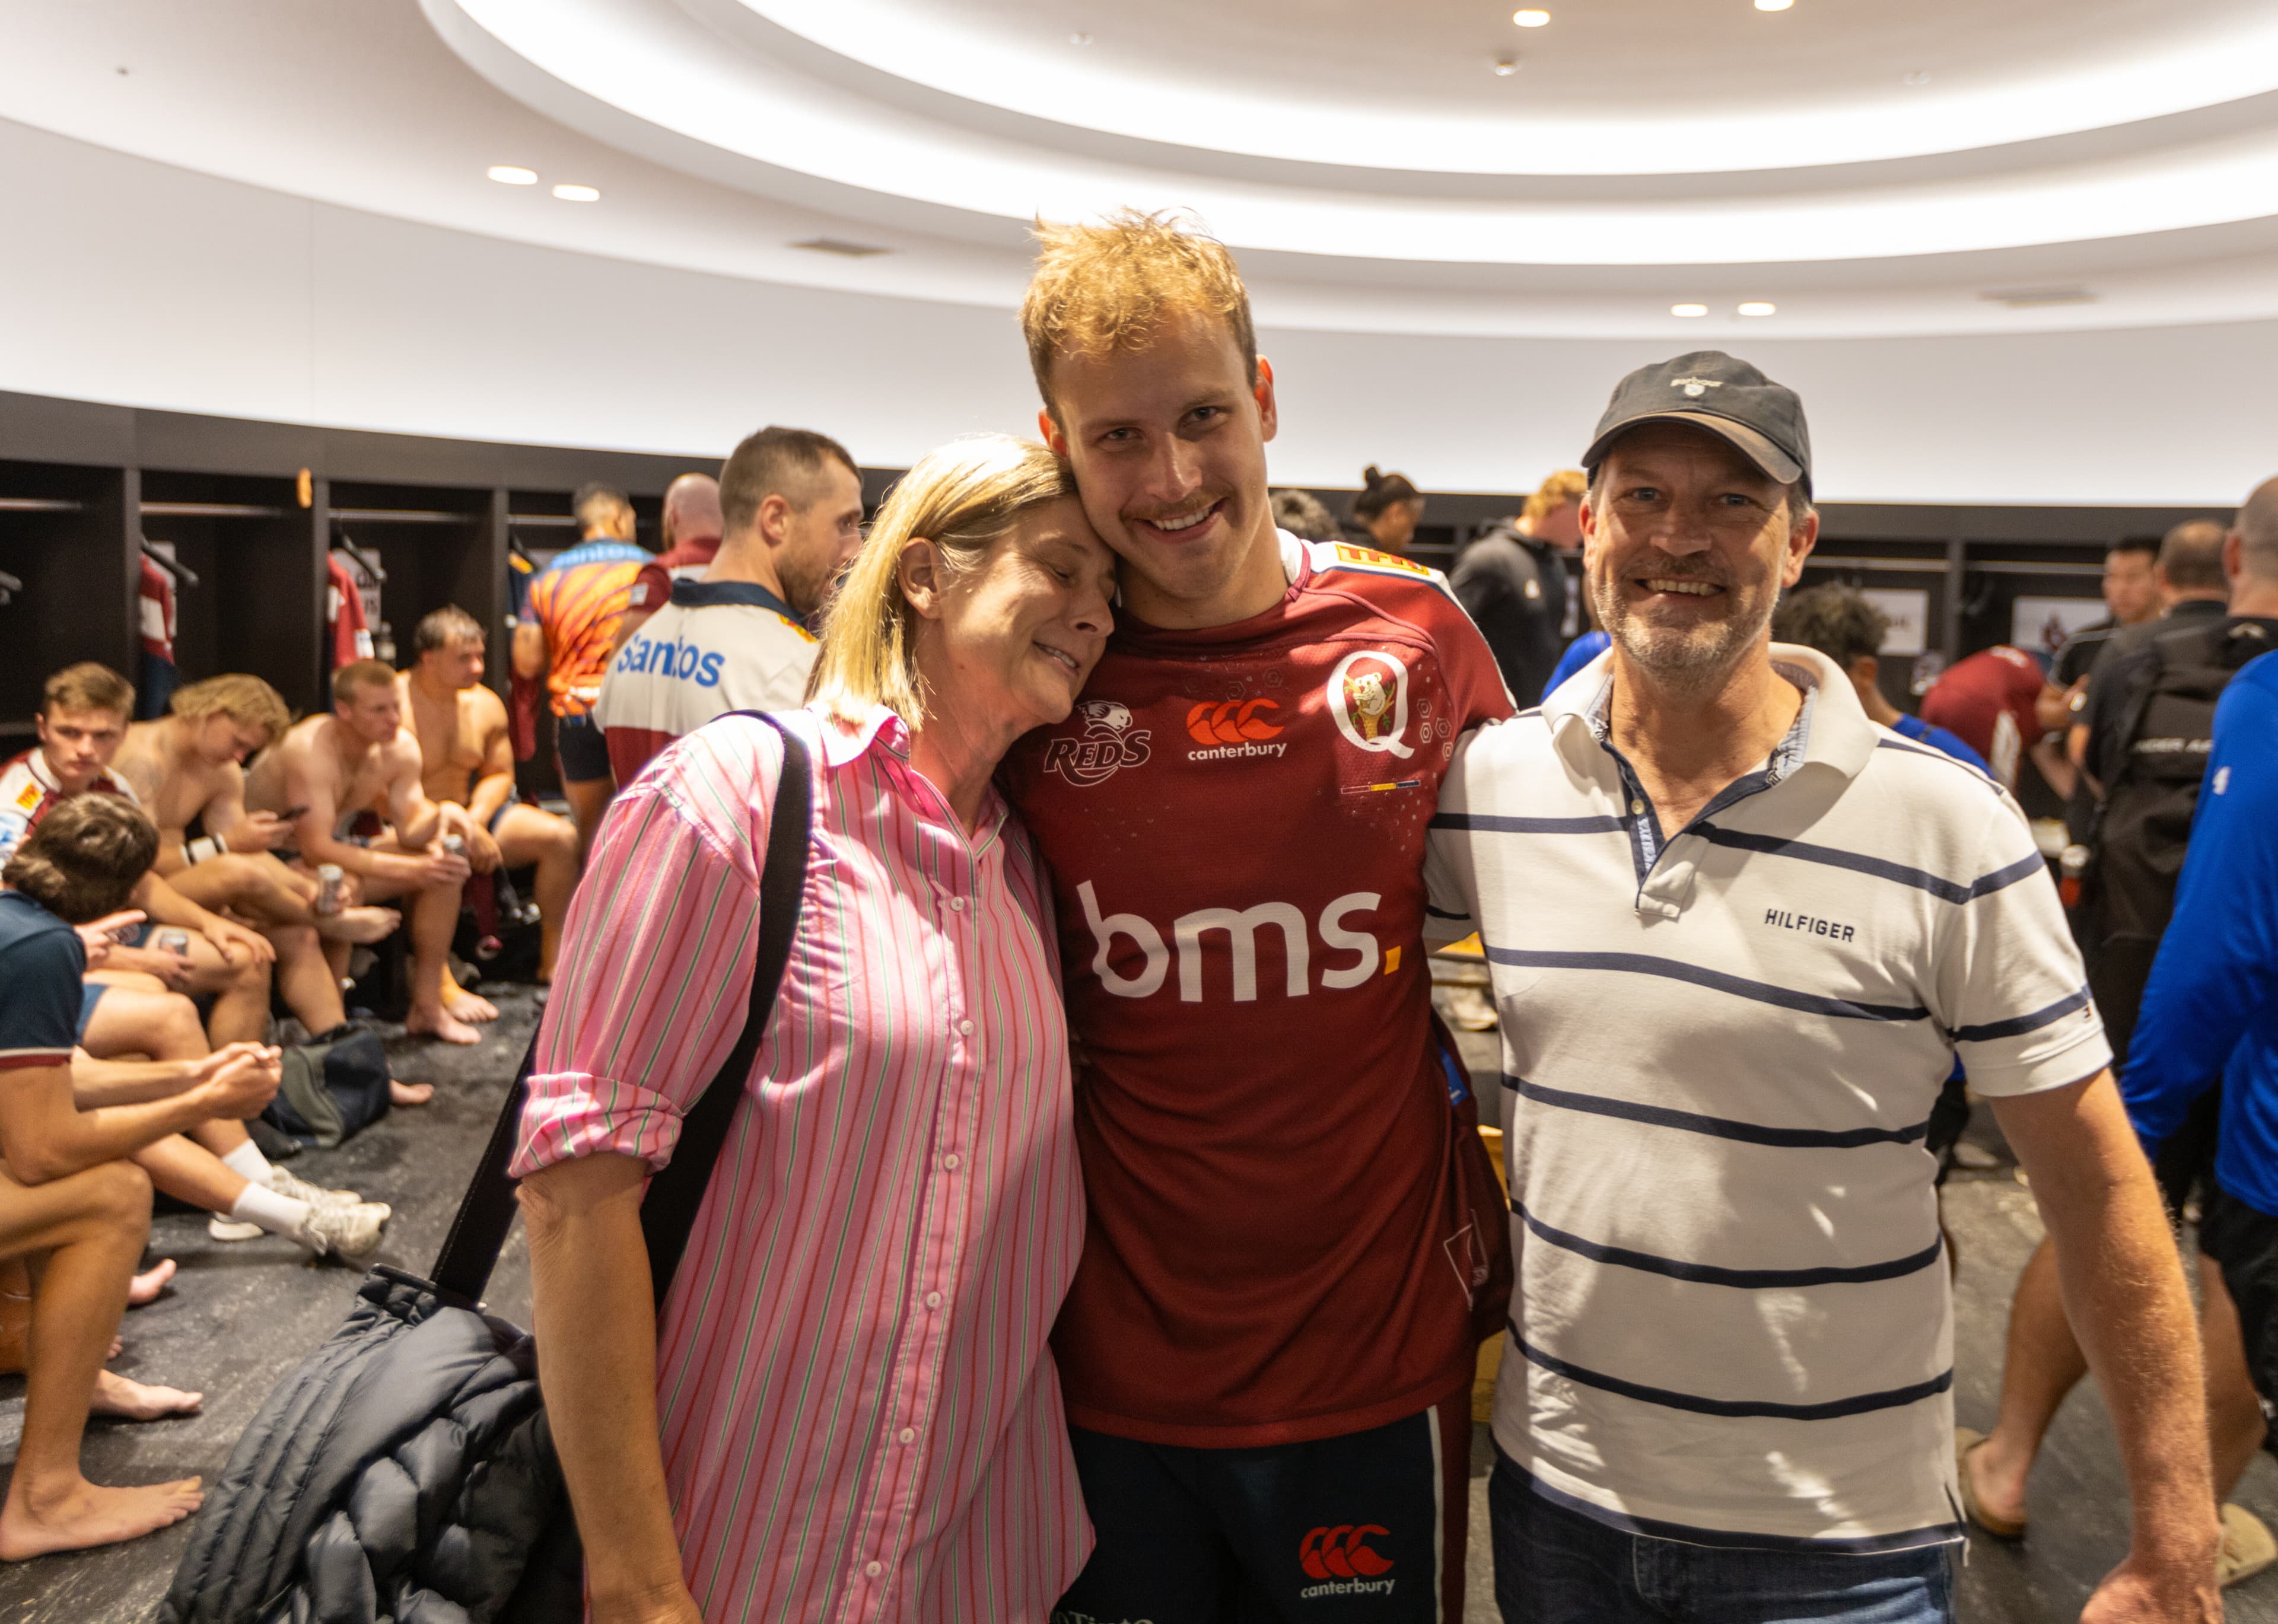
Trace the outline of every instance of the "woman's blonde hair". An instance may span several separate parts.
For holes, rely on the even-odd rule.
[[[923,456],[891,490],[826,612],[820,653],[810,679],[809,696],[826,701],[835,713],[852,721],[875,704],[892,711],[914,730],[925,722],[928,698],[915,663],[915,615],[898,579],[900,555],[911,541],[922,538],[935,544],[945,585],[967,574],[1026,512],[1076,493],[1069,465],[1041,444],[994,433],[961,438]]]

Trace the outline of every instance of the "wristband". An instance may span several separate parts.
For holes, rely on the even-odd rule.
[[[202,836],[186,842],[185,852],[187,862],[193,865],[211,858],[226,854],[226,849],[221,840],[208,836]]]

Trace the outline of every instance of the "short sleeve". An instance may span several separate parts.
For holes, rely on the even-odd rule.
[[[1483,736],[1475,730],[1461,737],[1442,781],[1439,807],[1427,835],[1424,865],[1426,902],[1423,934],[1427,944],[1440,945],[1460,940],[1477,932],[1475,885],[1467,831],[1457,821],[1468,807],[1467,769],[1473,748]]]
[[[643,565],[636,576],[628,595],[628,609],[636,612],[653,613],[665,606],[671,595],[671,576],[661,565],[653,562]]]
[[[85,955],[77,935],[65,927],[29,933],[0,949],[0,985],[7,988],[6,997],[0,997],[0,1070],[68,1064],[75,1042],[81,1003]]]
[[[745,1021],[757,950],[760,905],[758,866],[782,756],[780,737],[764,722],[729,718],[673,743],[610,807],[566,920],[561,964],[539,1039],[511,1174],[518,1178],[559,1162],[597,1154],[638,1155],[658,1169],[669,1163],[684,1119],[732,1048]]]
[[[1438,605],[1441,608],[1430,629],[1434,648],[1456,717],[1458,732],[1466,732],[1484,722],[1509,718],[1516,708],[1488,643],[1452,588],[1441,584]]]
[[[1976,865],[1937,942],[1938,961],[1932,971],[1933,1015],[1950,1036],[1974,1091],[1987,1096],[2019,1095],[2080,1082],[2108,1066],[2113,1056],[2087,988],[2081,957],[2068,927],[2054,883],[2014,801],[2004,793],[1995,801],[1979,842]]]

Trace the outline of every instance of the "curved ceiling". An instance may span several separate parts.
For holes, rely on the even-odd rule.
[[[1742,0],[1538,0],[1551,21],[1524,30],[1493,0],[1152,0],[1146,7],[1043,0],[0,0],[12,73],[0,77],[0,117],[278,190],[490,235],[758,278],[1006,307],[1018,300],[1032,218],[1092,217],[1119,205],[1189,208],[1239,251],[1266,325],[1460,334],[1716,338],[1736,331],[1804,337],[2084,329],[2278,317],[2278,14],[2266,0],[1800,1],[1770,14]],[[504,187],[482,178],[501,163],[537,171],[544,186]],[[860,258],[800,250],[817,238],[883,250]],[[563,203],[547,194],[564,180],[599,189],[598,203]]]

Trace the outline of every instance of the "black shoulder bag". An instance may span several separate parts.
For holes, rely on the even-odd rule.
[[[340,1330],[282,1380],[243,1432],[225,1470],[209,1491],[159,1616],[160,1624],[279,1624],[317,1618],[333,1624],[465,1620],[467,1624],[546,1624],[582,1617],[582,1547],[546,1420],[531,1335],[481,1310],[480,1298],[517,1209],[508,1173],[537,1045],[535,1034],[429,1280],[381,1264],[371,1269]],[[734,1048],[686,1117],[672,1162],[651,1181],[641,1212],[657,1304],[663,1303],[762,1039],[797,932],[813,812],[809,752],[777,718],[760,717],[783,735],[784,756],[761,879],[761,935],[745,1024]]]

